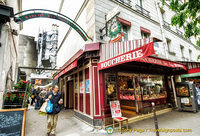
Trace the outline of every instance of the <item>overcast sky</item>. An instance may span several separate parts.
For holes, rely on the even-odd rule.
[[[69,27],[68,25],[64,23],[53,19],[43,18],[35,18],[37,19],[32,19],[24,22],[23,25],[23,30],[19,33],[31,36],[37,37],[39,30],[51,30],[52,23],[53,24],[57,24],[59,27],[59,43],[60,43],[67,31]],[[22,10],[35,9],[45,9],[52,10],[58,12],[61,1],[62,0],[22,0]],[[61,13],[69,17],[74,20],[74,19],[80,8],[81,7],[84,0],[65,0],[64,3]]]

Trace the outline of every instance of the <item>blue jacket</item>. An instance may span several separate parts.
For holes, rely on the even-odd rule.
[[[46,113],[49,114],[56,114],[60,112],[61,108],[59,103],[58,103],[61,98],[61,94],[59,92],[55,95],[54,96],[53,92],[51,92],[47,94],[44,98],[45,99],[47,99],[51,94],[52,96],[50,100],[53,105],[53,111],[50,113]]]

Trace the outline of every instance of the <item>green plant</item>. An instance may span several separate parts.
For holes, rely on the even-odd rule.
[[[200,55],[197,56],[197,61],[199,61],[200,59]]]
[[[199,38],[200,32],[200,26],[199,28],[200,22],[200,15],[199,17],[200,9],[200,0],[189,0],[182,2],[178,1],[180,0],[162,0],[162,3],[164,6],[165,2],[165,1],[169,1],[170,3],[169,8],[177,13],[171,18],[171,24],[174,26],[178,26],[180,29],[181,27],[185,29],[185,34],[183,35],[187,38],[189,38],[193,36],[196,38],[197,38],[197,43],[196,41],[197,46],[200,46],[200,36]]]
[[[14,86],[15,89],[19,89],[20,88],[25,89],[27,85],[27,91],[31,91],[31,86],[30,82],[24,81],[25,80],[21,80],[16,84]]]
[[[12,102],[16,99],[17,95],[13,93],[11,94],[10,95],[10,99],[8,99]]]

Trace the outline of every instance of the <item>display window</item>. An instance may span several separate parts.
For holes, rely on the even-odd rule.
[[[116,76],[118,76],[114,73],[105,73],[105,83],[106,97],[106,104],[109,105],[110,103],[110,101],[117,100],[118,100],[117,91],[117,85]]]
[[[176,88],[177,96],[179,97],[184,96],[182,97],[189,96],[189,87],[186,83],[185,85],[182,85],[178,86],[177,84]]]
[[[160,75],[155,75],[139,74],[123,73],[119,73],[118,76],[118,82],[120,94],[120,99],[134,100],[137,99],[138,101],[145,100],[157,99],[161,98],[165,98],[167,97],[167,93],[163,83],[163,80],[164,76]],[[136,90],[136,92],[133,91]],[[136,98],[135,96],[136,94]]]

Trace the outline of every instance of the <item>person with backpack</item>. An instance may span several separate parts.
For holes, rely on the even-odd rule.
[[[55,85],[54,87],[53,85],[52,92],[50,92],[46,95],[44,99],[45,99],[46,102],[50,101],[53,105],[53,109],[51,113],[47,113],[47,136],[56,136],[55,134],[57,123],[58,118],[58,114],[61,110],[61,107],[59,107],[63,104],[63,100],[61,99],[61,95],[58,91],[59,88],[58,85]]]

